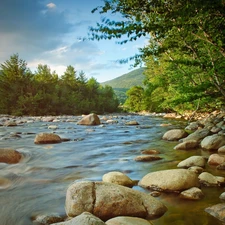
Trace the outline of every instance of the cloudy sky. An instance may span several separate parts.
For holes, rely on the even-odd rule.
[[[124,45],[115,44],[116,40],[111,41],[107,40],[98,41],[80,41],[80,38],[87,37],[89,26],[94,26],[96,22],[100,22],[101,15],[97,12],[92,15],[91,10],[96,7],[103,4],[102,0],[7,0],[1,0],[0,15],[0,63],[2,63],[12,55],[18,53],[20,58],[24,59],[28,63],[28,67],[34,72],[38,64],[47,64],[51,69],[56,71],[58,75],[62,75],[68,65],[72,65],[77,72],[84,71],[88,78],[93,77],[99,82],[110,80],[132,70],[131,66],[132,62],[124,65],[118,64],[117,60],[126,58],[138,53],[138,48],[143,47],[148,41],[143,39]],[[106,17],[117,19],[109,15]]]

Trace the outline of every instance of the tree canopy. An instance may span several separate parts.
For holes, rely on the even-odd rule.
[[[111,112],[117,111],[118,104],[119,104],[112,88],[108,86],[103,87],[93,78],[87,79],[85,75],[82,71],[78,74],[74,67],[69,65],[64,73],[60,78],[55,71],[51,71],[50,66],[40,64],[34,73],[31,72],[24,60],[20,59],[18,54],[14,54],[10,58],[0,65],[0,114],[23,115],[71,115],[94,112],[98,113]]]
[[[131,58],[135,59],[137,63],[144,61],[147,67],[146,73],[146,88],[153,87],[155,89],[147,92],[152,94],[152,103],[154,103],[155,96],[159,95],[158,109],[163,110],[176,107],[176,110],[187,109],[198,106],[214,108],[219,107],[224,104],[225,96],[225,0],[182,0],[184,1],[171,0],[105,0],[103,5],[94,9],[93,12],[97,11],[102,14],[107,13],[119,13],[121,20],[117,21],[111,20],[107,18],[103,18],[101,22],[90,28],[90,39],[94,40],[109,39],[115,38],[120,40],[119,43],[124,44],[130,41],[134,41],[143,36],[149,36],[149,44],[141,49],[139,53]],[[167,94],[162,96],[162,91]]]

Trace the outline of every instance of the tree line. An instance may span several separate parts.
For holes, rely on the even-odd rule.
[[[22,115],[67,115],[86,114],[91,112],[100,113],[117,111],[118,105],[118,100],[113,90],[110,86],[102,86],[93,78],[88,79],[82,71],[78,73],[73,66],[69,65],[64,73],[60,78],[55,71],[52,72],[48,65],[39,64],[35,72],[33,74],[29,68],[28,68],[25,60],[20,59],[18,54],[14,54],[10,58],[0,65],[0,114],[6,114],[19,116]]]
[[[90,28],[89,38],[92,40],[111,39],[120,39],[119,44],[124,44],[130,41],[134,41],[143,36],[149,36],[149,43],[143,48],[141,48],[139,53],[128,59],[120,60],[124,62],[134,59],[136,65],[143,61],[147,68],[145,72],[146,79],[144,80],[145,87],[136,86],[132,88],[127,92],[128,98],[124,106],[133,111],[147,110],[150,111],[176,111],[181,112],[187,110],[201,110],[203,111],[223,108],[225,100],[225,0],[185,0],[181,1],[173,0],[105,0],[103,5],[94,9],[93,12],[97,11],[102,14],[106,13],[119,14],[121,19],[117,21],[108,19],[103,17],[101,22]]]

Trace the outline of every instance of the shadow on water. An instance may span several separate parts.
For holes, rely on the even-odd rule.
[[[65,215],[65,208],[64,210],[66,190],[71,183],[77,180],[101,180],[104,174],[111,171],[120,171],[126,173],[132,180],[139,180],[148,173],[153,171],[176,168],[177,164],[182,160],[193,155],[202,155],[207,154],[199,149],[192,151],[179,151],[173,149],[177,142],[169,142],[161,140],[162,135],[169,129],[185,127],[187,122],[181,121],[167,120],[159,117],[141,116],[133,116],[117,118],[119,124],[104,124],[104,126],[96,126],[92,127],[80,126],[72,122],[57,122],[58,129],[53,131],[63,138],[68,138],[72,141],[64,142],[59,144],[41,145],[34,145],[34,139],[36,134],[42,132],[52,132],[48,129],[48,125],[53,123],[40,123],[42,122],[29,123],[16,127],[0,127],[0,148],[13,148],[23,153],[24,158],[19,164],[11,165],[0,163],[0,176],[9,179],[12,184],[9,188],[4,189],[0,189],[1,210],[0,211],[1,225],[33,225],[31,218],[39,214],[54,213]],[[182,200],[175,194],[162,194],[158,199],[162,201],[169,209],[165,215],[158,219],[153,221],[153,225],[166,225],[170,224],[177,225],[201,225],[217,225],[222,224],[206,213],[203,209],[219,202],[219,195],[225,190],[222,188],[202,188],[205,196],[201,201],[187,201]],[[162,160],[151,162],[137,162],[133,159],[141,154],[141,150],[154,149],[159,150]],[[140,126],[127,126],[126,122],[130,120],[137,120]],[[20,138],[7,138],[11,132],[20,132]],[[139,190],[146,192],[151,192],[136,186],[133,188]],[[215,172],[212,168],[206,168],[210,171]],[[217,175],[221,175],[225,176],[221,171]],[[167,125],[169,126],[160,126],[161,124]]]

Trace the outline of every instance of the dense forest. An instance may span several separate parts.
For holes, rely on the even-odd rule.
[[[13,54],[10,59],[0,65],[0,114],[7,114],[19,116],[22,115],[71,115],[94,112],[98,113],[111,112],[116,112],[119,103],[111,86],[102,86],[93,78],[87,79],[82,70],[78,75],[73,66],[68,66],[64,74],[60,77],[46,65],[39,65],[33,74],[27,66],[27,64],[24,60],[20,59],[18,54]]]
[[[147,68],[145,72],[146,78],[144,82],[145,86],[136,86],[131,88],[127,93],[128,97],[124,105],[128,109],[134,111],[146,110],[151,111],[173,111],[182,112],[188,110],[196,110],[207,111],[224,108],[225,98],[225,0],[185,0],[181,1],[173,0],[105,0],[104,5],[93,9],[93,13],[97,11],[102,14],[107,14],[96,26],[90,28],[89,36],[89,40],[115,39],[119,40],[118,44],[124,44],[134,41],[143,36],[149,37],[149,43],[134,56],[129,59],[120,60],[126,62],[130,60],[135,60],[135,64],[144,63]],[[115,14],[119,14],[121,19],[117,21],[106,18],[109,13]]]

